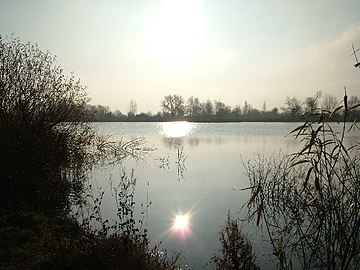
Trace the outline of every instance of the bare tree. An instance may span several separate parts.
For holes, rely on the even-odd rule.
[[[209,100],[206,100],[206,102],[202,103],[202,115],[205,116],[209,116],[214,115],[214,107],[211,101],[211,100],[207,99]]]
[[[335,109],[338,103],[337,99],[336,98],[330,94],[325,94],[322,101],[321,106],[324,109],[330,112]]]
[[[135,100],[131,99],[129,103],[128,110],[128,117],[135,117],[135,116],[137,113],[137,102]]]
[[[216,100],[214,102],[215,115],[223,117],[223,116],[227,116],[231,114],[231,107],[220,101]]]
[[[303,105],[304,103],[304,111],[307,112],[312,112],[316,109],[318,108],[318,100],[314,97],[307,97],[304,102]]]
[[[125,117],[123,113],[119,110],[117,110],[119,109],[115,110],[115,112],[114,112],[116,117],[121,118]]]
[[[240,105],[236,105],[232,110],[232,111],[231,113],[235,116],[240,116],[242,113],[241,107]]]
[[[247,103],[249,102],[245,101],[244,104],[243,110],[243,114],[249,114],[252,110],[253,109],[251,105]]]
[[[321,98],[321,93],[319,90],[314,97],[307,97],[304,102],[304,111],[307,112],[314,112],[317,108],[318,110],[318,103],[320,96]]]
[[[262,111],[263,113],[267,112],[267,106],[266,101],[263,102]]]
[[[196,117],[201,115],[201,111],[202,109],[201,104],[198,98],[193,96],[189,97],[186,104],[186,112],[189,116],[193,117],[194,116]]]
[[[285,102],[284,107],[281,108],[285,113],[293,117],[297,116],[301,116],[300,115],[302,111],[300,103],[300,101],[294,97],[290,98],[291,97],[286,97],[286,101]]]
[[[164,97],[164,98],[161,102],[161,107],[162,105],[163,112],[165,115],[178,116],[183,116],[184,114],[185,108],[184,103],[184,98],[180,95],[168,95]]]
[[[349,115],[352,121],[358,121],[360,118],[360,105],[359,107],[360,102],[360,98],[357,96],[351,96],[349,100],[349,109],[351,109],[350,113]]]
[[[359,104],[360,104],[360,98],[357,96],[350,96],[349,101],[349,108],[354,107]],[[357,106],[356,109],[358,109]]]

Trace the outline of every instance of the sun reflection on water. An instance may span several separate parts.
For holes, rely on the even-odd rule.
[[[162,134],[168,137],[183,137],[189,135],[192,130],[193,130],[194,126],[194,124],[189,122],[183,121],[178,121],[174,122],[163,122],[161,126],[162,130]]]
[[[186,238],[190,236],[191,232],[190,219],[190,215],[188,214],[179,214],[174,217],[173,222],[172,230],[175,235],[182,238]]]

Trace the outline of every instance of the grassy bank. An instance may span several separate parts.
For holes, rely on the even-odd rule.
[[[49,217],[35,212],[13,211],[15,212],[2,211],[0,218],[0,241],[2,244],[0,247],[0,269],[136,269],[176,269],[175,262],[170,260],[165,256],[154,255],[162,253],[150,249],[148,243],[146,236],[138,237],[127,235],[114,234],[107,236],[88,231],[81,227],[76,220],[68,217],[61,218]]]

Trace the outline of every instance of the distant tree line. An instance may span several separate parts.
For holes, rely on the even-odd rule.
[[[269,110],[267,108],[265,100],[261,110],[255,108],[245,100],[243,105],[239,105],[232,107],[219,100],[212,101],[208,99],[203,102],[197,97],[192,96],[186,99],[182,96],[178,94],[172,94],[166,95],[160,103],[161,110],[155,114],[148,112],[144,112],[138,113],[136,100],[130,100],[127,113],[123,114],[120,110],[111,111],[108,106],[98,105],[88,105],[88,113],[93,117],[94,121],[104,122],[121,121],[162,121],[183,120],[199,122],[264,121],[300,121],[304,116],[317,110],[323,110],[331,112],[338,106],[339,100],[335,97],[329,94],[324,94],[317,92],[314,96],[308,97],[303,101],[296,98],[287,96],[282,107],[275,107]],[[349,107],[359,103],[360,100],[358,96],[349,96]],[[356,109],[348,120],[352,121],[360,117],[360,110]],[[339,112],[333,114],[333,120],[339,120]]]

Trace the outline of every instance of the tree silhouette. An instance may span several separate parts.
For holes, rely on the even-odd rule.
[[[290,116],[295,117],[300,115],[302,111],[300,103],[300,101],[294,97],[290,98],[291,97],[286,97],[286,101],[285,102],[284,107],[282,107],[282,109],[284,112]]]
[[[0,36],[0,159],[0,177],[1,181],[0,202],[1,207],[26,207],[52,211],[65,209],[68,205],[70,195],[79,187],[80,175],[79,168],[88,161],[87,148],[90,144],[93,137],[92,129],[86,118],[87,114],[85,109],[88,99],[80,81],[75,79],[73,75],[66,77],[60,67],[56,65],[56,59],[48,52],[43,52],[35,45],[28,43],[23,45],[17,38],[9,38],[5,39]]]
[[[215,114],[216,116],[220,116],[222,117],[230,115],[231,111],[231,107],[220,101],[216,100],[215,100],[214,104],[215,110]]]
[[[318,108],[319,98],[321,97],[322,93],[319,91],[314,95],[316,96],[311,97],[307,97],[304,102],[304,111],[307,112],[311,112],[316,111],[314,110]]]
[[[328,110],[326,111],[331,111],[336,108],[336,106],[338,102],[336,98],[330,94],[325,94],[324,96],[321,104],[323,109]]]
[[[202,115],[205,116],[210,116],[214,114],[214,107],[211,101],[209,99],[207,100],[203,103],[202,104]]]
[[[196,117],[200,116],[202,111],[202,107],[200,102],[198,98],[193,96],[192,96],[188,98],[186,105],[186,114],[187,112],[188,116],[193,117],[195,116]]]
[[[128,117],[132,118],[136,116],[135,115],[137,114],[137,104],[135,100],[131,99],[128,107]]]
[[[177,94],[173,95],[168,95],[164,97],[164,98],[161,102],[162,109],[164,114],[166,115],[177,116],[183,116],[185,111],[184,100],[184,98],[180,95],[175,95]]]

